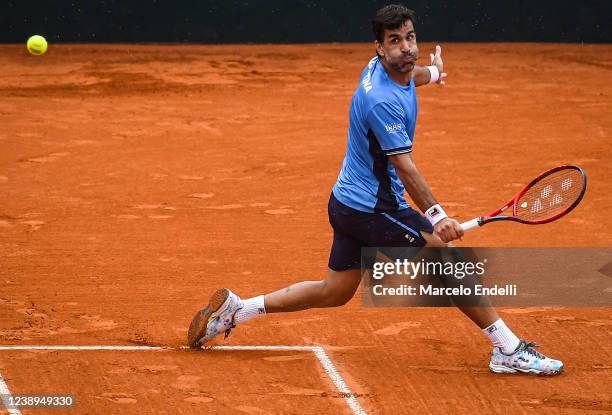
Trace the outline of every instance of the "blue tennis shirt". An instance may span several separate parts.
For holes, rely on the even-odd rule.
[[[403,196],[405,189],[392,164],[387,156],[411,152],[414,138],[417,114],[417,99],[413,79],[408,86],[402,86],[391,80],[378,57],[374,57],[362,72],[360,82],[353,96],[350,109],[347,150],[338,179],[333,189],[334,196],[343,204],[363,212],[380,212],[405,209],[409,206]]]

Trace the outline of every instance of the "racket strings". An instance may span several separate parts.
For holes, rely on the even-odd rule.
[[[539,221],[551,218],[563,212],[572,206],[581,196],[584,184],[584,178],[580,171],[573,169],[563,169],[546,176],[535,183],[522,195],[516,203],[516,211],[515,216],[526,221]]]

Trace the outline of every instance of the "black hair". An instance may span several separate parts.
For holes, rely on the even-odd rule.
[[[415,24],[416,16],[414,11],[402,5],[394,4],[390,4],[378,10],[372,21],[372,27],[375,39],[382,43],[384,39],[384,32],[386,28],[392,30],[400,28],[407,20],[412,21],[413,25]]]

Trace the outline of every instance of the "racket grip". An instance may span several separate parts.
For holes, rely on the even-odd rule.
[[[464,231],[467,231],[477,227],[481,226],[481,219],[483,219],[479,217],[468,221],[463,223],[460,225]]]

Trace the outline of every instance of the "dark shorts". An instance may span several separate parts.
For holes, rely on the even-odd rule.
[[[342,271],[352,269],[359,269],[361,265],[361,247],[423,247],[426,243],[420,231],[433,233],[433,228],[428,220],[410,207],[404,210],[375,213],[368,213],[357,210],[345,205],[338,201],[332,193],[329,200],[328,209],[329,220],[334,232],[333,241],[328,264],[329,268],[335,271]]]

